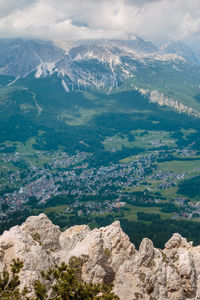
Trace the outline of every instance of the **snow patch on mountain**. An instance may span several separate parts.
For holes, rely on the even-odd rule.
[[[64,80],[62,79],[61,83],[66,92],[69,93],[69,89]]]
[[[42,62],[37,68],[36,70],[35,77],[37,79],[41,77],[46,77],[47,75],[51,75],[53,74],[56,62]]]
[[[167,54],[157,54],[153,56],[154,60],[165,61],[171,61],[175,62],[178,61],[186,62],[186,59],[183,57],[182,57],[179,55],[169,53]]]

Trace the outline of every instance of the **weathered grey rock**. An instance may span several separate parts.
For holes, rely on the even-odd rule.
[[[132,257],[135,253],[135,247],[130,241],[128,237],[122,230],[119,221],[116,221],[109,226],[100,228],[100,232],[102,233],[102,237],[104,244],[103,249],[104,247],[104,252],[106,255],[108,259],[109,264],[111,265],[114,271],[116,271],[121,265],[124,261]]]
[[[22,271],[20,273],[21,289],[25,286],[29,287],[33,286],[34,281],[40,278],[40,272],[42,269],[46,270],[55,263],[53,258],[51,254],[42,246],[23,230],[22,227],[16,226],[12,228],[11,227],[10,231],[5,231],[3,235],[0,238],[1,264],[9,269],[10,264],[11,264],[13,259],[19,258],[24,264]]]
[[[21,229],[27,233],[29,235],[35,240],[42,244],[44,248],[53,251],[59,250],[60,248],[59,238],[61,233],[60,232],[59,226],[54,225],[47,217],[45,214],[41,214],[38,216],[33,216],[28,218],[24,224],[22,224]]]
[[[170,249],[182,247],[190,248],[192,245],[192,243],[188,243],[186,239],[181,236],[180,234],[176,233],[174,233],[171,239],[165,244],[165,248],[169,250]]]
[[[144,238],[141,243],[139,249],[139,255],[140,253],[138,260],[140,264],[141,265],[147,267],[152,261],[154,257],[154,249],[152,241],[146,238]]]
[[[7,267],[8,271],[13,258],[19,258],[24,264],[23,268],[20,273],[21,289],[25,286],[32,287],[35,280],[40,279],[40,270],[46,270],[56,263],[60,263],[64,261],[68,263],[71,257],[75,256],[81,258],[82,276],[83,280],[89,282],[98,283],[102,282],[109,283],[114,282],[114,292],[123,300],[128,300],[139,299],[150,300],[154,299],[161,300],[195,300],[200,299],[200,247],[194,247],[178,234],[174,234],[170,240],[166,243],[164,250],[154,248],[152,241],[146,238],[141,243],[138,251],[130,241],[128,237],[122,230],[119,222],[115,222],[109,226],[98,229],[90,230],[87,225],[74,226],[61,233],[58,226],[53,225],[51,221],[43,214],[36,217],[31,217],[27,219],[25,223],[20,226],[16,226],[5,232],[0,237],[0,271]]]
[[[90,228],[86,225],[82,225],[78,226],[74,226],[66,230],[65,232],[61,233],[59,240],[60,242],[61,248],[65,250],[65,251],[69,251],[74,248],[77,244],[78,243],[84,239],[90,231]]]

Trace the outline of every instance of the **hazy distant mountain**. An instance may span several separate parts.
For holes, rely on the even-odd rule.
[[[116,91],[123,91],[134,89],[138,91],[143,95],[148,98],[150,102],[154,102],[162,106],[167,106],[178,111],[196,116],[200,116],[200,110],[198,98],[200,82],[200,68],[198,65],[198,60],[192,50],[187,46],[180,42],[168,43],[164,45],[159,49],[150,42],[137,37],[132,37],[126,40],[75,41],[77,42],[56,41],[56,44],[52,42],[34,40],[12,39],[8,40],[4,39],[0,39],[0,86],[17,84],[23,78],[32,78],[35,82],[35,86],[40,82],[36,81],[40,78],[49,78],[55,75],[60,83],[60,88],[67,92],[78,90],[96,91],[106,94]]]
[[[170,53],[175,54],[188,60],[196,64],[199,64],[200,62],[196,55],[188,46],[181,42],[170,42],[163,44],[160,49],[164,53]]]
[[[50,42],[41,41],[37,41],[18,39],[0,39],[0,74],[14,76],[18,76],[22,77],[27,75],[38,67],[44,61],[48,63],[59,60],[64,54],[64,50],[57,47]]]
[[[94,63],[94,70],[97,75],[99,71],[102,75],[102,86],[116,84],[116,77],[123,80],[130,76],[133,72],[134,66],[134,61],[161,60],[180,60],[180,57],[197,63],[198,60],[190,48],[181,43],[169,43],[164,45],[161,50],[157,49],[151,42],[147,42],[140,38],[136,37],[128,40],[94,41],[75,42],[76,45],[70,47],[70,43],[66,42],[61,43],[63,48],[68,48],[67,52],[63,49],[50,42],[26,40],[20,39],[0,40],[0,74],[18,77],[22,77],[26,76],[37,69],[36,77],[45,76],[49,73],[56,72],[60,74],[64,74],[69,77],[73,84],[77,85],[82,79],[82,73],[80,67],[87,76],[87,80],[84,84],[88,85],[89,80],[91,85],[100,85],[95,83],[95,79],[92,74],[91,79],[88,79],[88,73],[92,72],[90,64],[86,66],[85,62],[90,62]],[[80,77],[79,81],[76,75],[77,71]],[[166,56],[166,54],[174,54],[170,56]],[[95,69],[98,63],[98,70]],[[107,84],[104,80],[108,80]]]

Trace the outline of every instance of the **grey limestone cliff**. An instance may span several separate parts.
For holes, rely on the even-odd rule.
[[[81,257],[84,262],[82,266],[82,278],[87,282],[99,283],[102,282],[114,284],[114,291],[121,299],[132,300],[136,299],[153,300],[163,300],[168,299],[173,300],[200,299],[200,246],[194,247],[176,232],[168,242],[163,250],[154,248],[152,241],[146,238],[141,243],[139,250],[136,250],[134,245],[130,242],[128,237],[122,230],[118,221],[115,222],[109,226],[98,229],[90,230],[88,226],[84,225],[72,227],[63,232],[48,219],[43,213],[38,216],[30,217],[20,226],[16,226],[5,232],[0,237],[0,272],[4,268],[8,268],[13,258],[18,258],[24,263],[23,268],[20,273],[21,289],[25,286],[32,287],[35,280],[40,279],[40,270],[46,270],[56,263],[67,262],[73,256]]]

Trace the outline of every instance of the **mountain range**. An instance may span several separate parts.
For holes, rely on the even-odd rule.
[[[167,43],[158,48],[153,44],[138,37],[133,37],[128,40],[60,41],[48,41],[13,39],[0,39],[0,101],[1,105],[0,114],[1,142],[9,141],[25,141],[32,137],[37,137],[35,147],[39,149],[47,150],[62,146],[65,150],[74,152],[78,149],[91,152],[97,149],[102,149],[102,143],[106,137],[119,132],[119,120],[121,119],[124,127],[123,131],[129,133],[131,128],[150,129],[156,130],[163,129],[177,129],[190,127],[199,128],[200,108],[200,67],[198,58],[189,47],[179,42]],[[71,140],[71,145],[66,141]]]
[[[137,37],[127,40],[110,40],[65,42],[61,41],[51,42],[16,39],[7,40],[3,39],[0,40],[0,87],[18,85],[20,79],[25,79],[29,77],[37,79],[56,76],[66,92],[77,90],[97,91],[103,93],[109,94],[112,92],[136,88],[143,93],[150,95],[152,90],[156,90],[163,95],[171,99],[171,105],[165,101],[160,103],[158,95],[156,102],[194,115],[199,116],[199,102],[195,98],[199,93],[199,81],[200,63],[194,52],[187,46],[180,42],[175,42],[167,43],[158,48],[151,43]],[[180,104],[185,106],[181,108]]]

